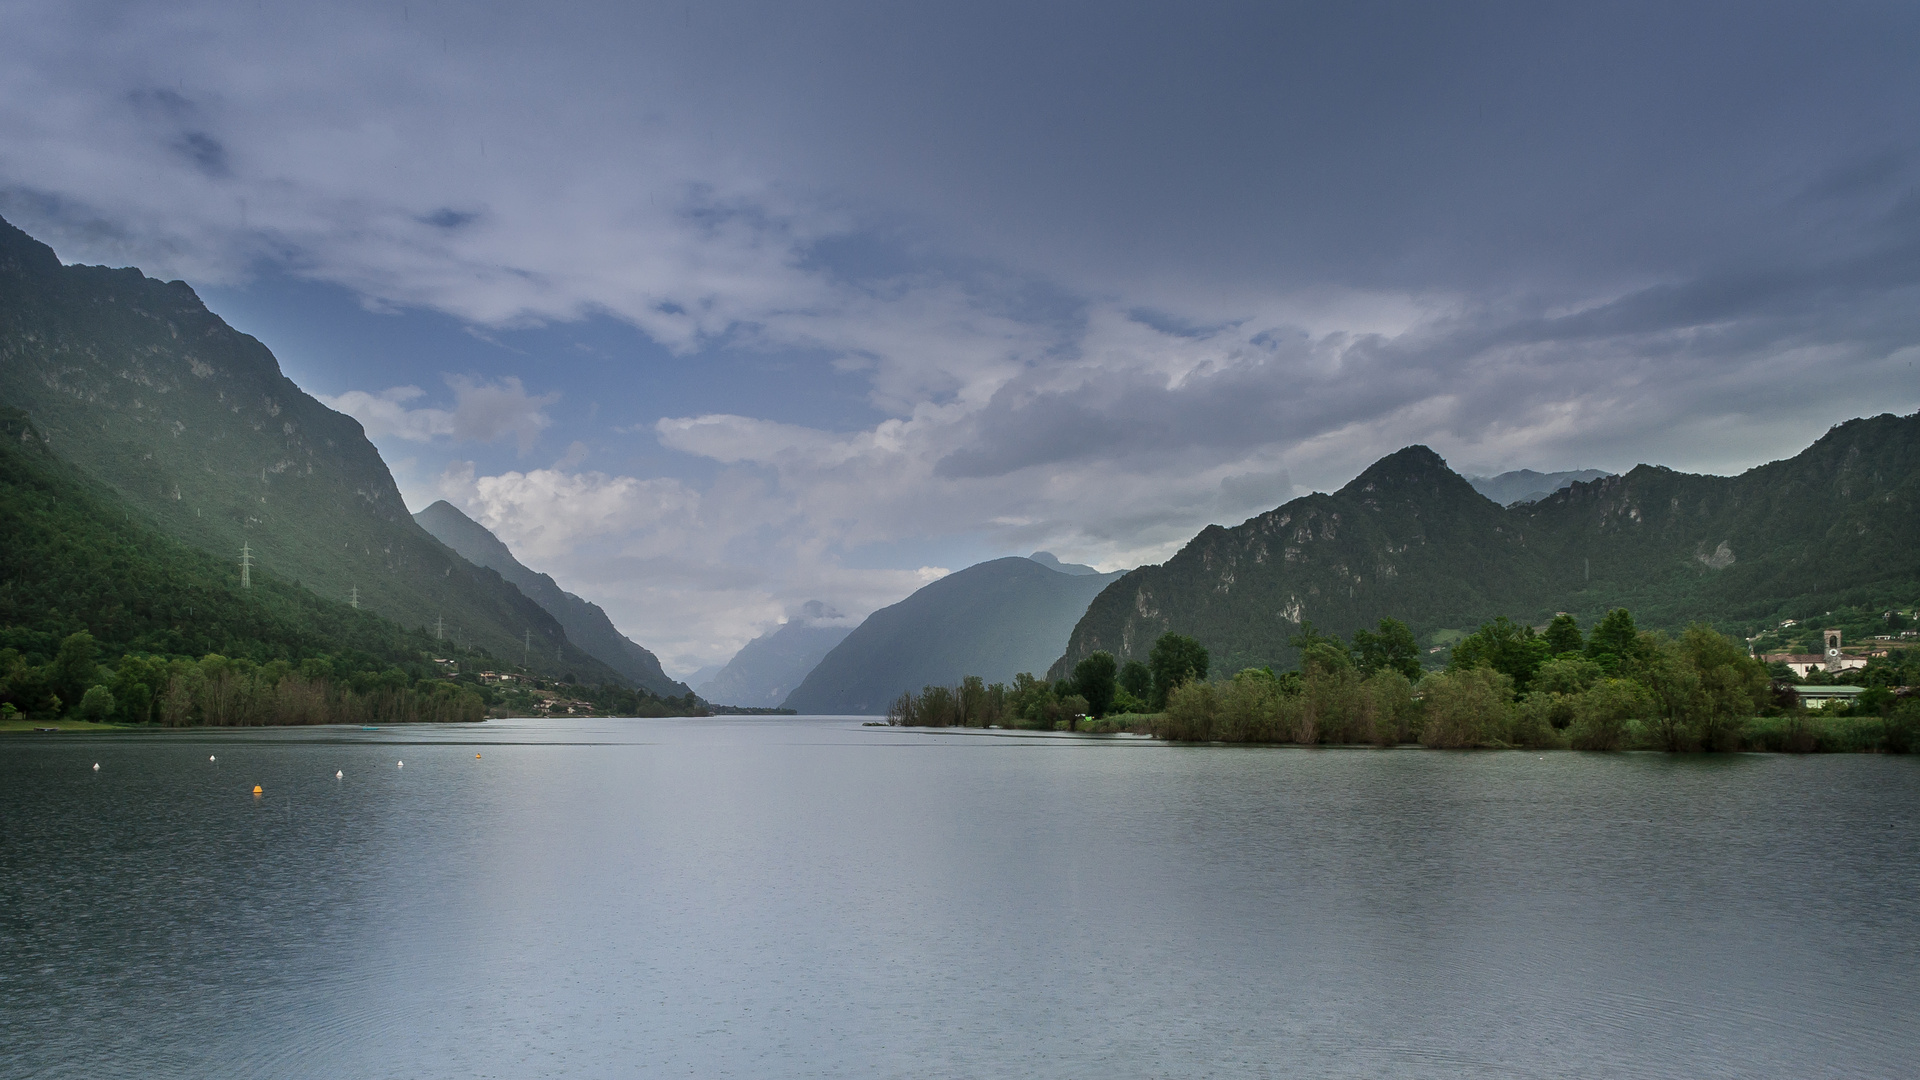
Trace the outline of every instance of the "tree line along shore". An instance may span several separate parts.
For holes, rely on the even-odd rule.
[[[661,698],[641,687],[545,675],[496,658],[482,650],[320,595],[293,581],[221,558],[163,534],[115,492],[54,457],[23,413],[0,406],[0,597],[0,730],[74,725],[248,726],[466,721],[501,715],[608,714],[635,716],[683,715],[703,708],[693,694]]]
[[[1814,709],[1738,642],[1700,623],[1675,636],[1637,628],[1629,611],[1615,608],[1585,633],[1572,616],[1559,615],[1541,631],[1500,616],[1455,644],[1445,669],[1424,670],[1417,642],[1407,625],[1389,617],[1347,641],[1304,622],[1290,643],[1302,656],[1296,670],[1249,667],[1224,677],[1210,677],[1208,651],[1195,639],[1171,632],[1158,639],[1145,664],[1095,652],[1077,663],[1069,676],[1050,683],[1023,672],[1009,685],[968,677],[955,687],[933,686],[902,695],[889,710],[888,723],[906,726],[966,726],[1147,734],[1172,742],[1193,742],[1606,750],[1908,753],[1920,748],[1920,697],[1905,692],[1920,682],[1920,658],[1906,651],[1876,658],[1849,678],[1866,689],[1852,702]]]

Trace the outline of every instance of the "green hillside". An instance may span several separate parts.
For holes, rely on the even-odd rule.
[[[666,676],[656,655],[621,634],[601,607],[562,589],[549,575],[532,570],[519,562],[497,536],[442,499],[414,516],[426,531],[474,564],[494,570],[559,621],[570,641],[640,688],[664,697],[688,694],[689,687]]]
[[[210,313],[185,283],[155,281],[135,270],[61,265],[50,248],[0,221],[0,402],[26,410],[54,453],[107,484],[164,533],[224,558],[249,544],[262,571],[338,601],[357,595],[362,606],[410,628],[444,625],[449,638],[548,673],[575,672],[587,682],[612,681],[619,676],[571,644],[554,618],[491,570],[476,567],[431,537],[412,520],[382,459],[356,421],[323,406],[284,377],[268,348]]]
[[[1504,509],[1482,496],[1426,447],[1411,447],[1384,458],[1338,492],[1299,498],[1233,528],[1209,527],[1165,564],[1133,570],[1095,598],[1051,672],[1057,678],[1095,649],[1142,660],[1159,635],[1170,630],[1198,637],[1224,671],[1297,660],[1287,642],[1308,619],[1320,630],[1348,635],[1388,615],[1406,621],[1427,644],[1439,644],[1500,614],[1537,625],[1564,610],[1590,625],[1612,607],[1630,607],[1643,626],[1677,629],[1697,619],[1744,637],[1780,617],[1818,617],[1827,610],[1908,604],[1920,593],[1920,415],[1855,420],[1834,429],[1798,456],[1730,477],[1691,475],[1645,464],[1626,474],[1572,485],[1538,502]]]
[[[967,675],[978,675],[990,682],[1010,682],[1016,673],[1036,671],[1057,653],[1091,598],[1116,576],[1061,573],[1029,558],[1009,557],[978,564],[935,581],[896,604],[875,612],[827,654],[785,700],[783,706],[807,714],[883,714],[901,693],[931,685],[954,685]]]
[[[0,548],[0,647],[51,657],[68,635],[88,630],[104,651],[196,656],[213,653],[259,661],[356,652],[387,662],[420,662],[435,646],[430,638],[368,612],[327,600],[270,574],[254,571],[250,588],[241,589],[239,560],[223,560],[162,535],[109,490],[53,456],[21,411],[0,407],[0,533],[8,538]]]
[[[0,409],[0,574],[0,727],[65,720],[230,724],[479,719],[484,709],[483,691],[449,681],[434,657],[442,644],[366,611],[319,598],[304,588],[258,572],[243,585],[240,567],[162,535],[113,492],[49,453],[44,439],[17,409]]]

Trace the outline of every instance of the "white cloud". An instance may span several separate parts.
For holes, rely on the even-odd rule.
[[[425,443],[436,437],[451,436],[455,430],[454,415],[446,410],[424,407],[410,409],[405,404],[424,396],[425,391],[416,386],[399,386],[376,393],[354,390],[336,396],[314,395],[324,403],[359,420],[371,440],[391,437]]]
[[[485,443],[511,434],[523,454],[530,449],[541,431],[552,425],[546,408],[559,400],[560,394],[529,395],[518,377],[508,376],[492,383],[455,375],[444,380],[454,393],[455,403],[451,410],[424,406],[410,409],[406,403],[422,398],[426,392],[417,386],[399,386],[376,393],[354,390],[336,396],[314,395],[326,404],[359,420],[372,440],[389,437],[424,443],[441,438]]]
[[[858,618],[949,572],[945,567],[921,566],[911,569],[852,569],[839,564],[817,534],[780,536],[783,556],[767,569],[768,559],[751,549],[764,542],[769,522],[777,519],[784,500],[764,498],[764,488],[749,477],[727,477],[701,493],[674,479],[645,479],[555,468],[481,475],[471,462],[458,462],[440,477],[435,491],[493,532],[526,564],[553,575],[563,587],[599,602],[627,635],[656,651],[671,670],[683,673],[724,659],[810,598],[830,595],[832,606]],[[806,530],[805,519],[795,517],[785,523]]]

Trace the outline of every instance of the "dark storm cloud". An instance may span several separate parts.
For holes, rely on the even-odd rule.
[[[1009,382],[977,416],[969,444],[941,458],[935,474],[949,478],[982,478],[1063,462],[1199,451],[1202,459],[1219,460],[1277,441],[1300,441],[1446,393],[1463,398],[1449,427],[1463,434],[1557,397],[1615,393],[1623,373],[1649,382],[1648,391],[1670,395],[1675,412],[1698,409],[1710,391],[1722,406],[1793,409],[1802,403],[1753,387],[1729,400],[1724,382],[1759,361],[1795,350],[1822,349],[1833,371],[1845,371],[1850,361],[1874,361],[1920,341],[1920,199],[1910,192],[1876,223],[1873,242],[1829,262],[1715,269],[1683,283],[1646,288],[1579,312],[1557,316],[1482,309],[1396,338],[1370,334],[1339,344],[1336,366],[1311,350],[1280,348],[1270,331],[1213,345],[1220,355],[1174,385],[1153,372],[1099,372],[1067,385],[1035,389],[1027,379]],[[1209,332],[1149,323],[1189,338]]]
[[[444,207],[419,219],[424,223],[439,229],[451,230],[458,229],[472,223],[480,217],[478,212],[457,210]]]
[[[183,134],[172,144],[173,149],[209,177],[222,178],[230,174],[226,147],[218,140],[203,132],[191,131]]]
[[[977,4],[936,10],[811,6],[761,12],[754,29],[714,8],[707,19],[736,28],[734,64],[698,36],[691,51],[727,71],[722,99],[773,121],[752,135],[781,141],[788,162],[917,208],[940,207],[953,234],[1011,245],[1054,266],[1133,273],[1171,263],[1207,278],[1424,285],[1438,279],[1505,288],[1514,274],[1574,287],[1691,266],[1714,249],[1784,242],[1783,224],[1765,216],[1787,191],[1835,168],[1843,155],[1909,151],[1920,113],[1911,63],[1916,10],[1860,6],[1809,12],[1791,5],[1219,5],[1196,8]],[[808,92],[775,101],[775,88],[797,85]]]

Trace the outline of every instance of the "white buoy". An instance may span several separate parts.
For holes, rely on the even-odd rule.
[[[343,779],[343,771],[336,770],[336,779]]]
[[[94,763],[92,767],[94,771],[99,771],[100,767],[99,763]]]
[[[396,767],[403,768],[404,766],[404,760],[398,762],[398,766]]]
[[[209,755],[209,761],[212,762],[216,760],[215,755]]]

